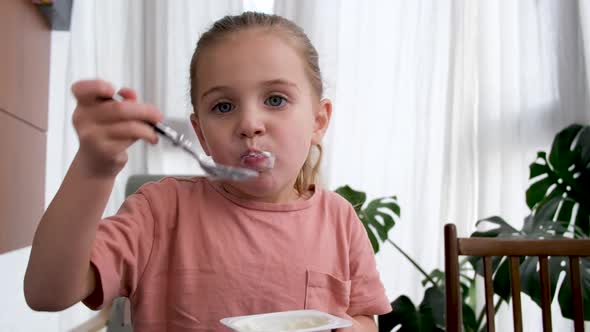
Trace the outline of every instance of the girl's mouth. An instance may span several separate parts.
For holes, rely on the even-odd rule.
[[[271,152],[265,151],[250,151],[241,157],[241,166],[259,171],[264,171],[272,169],[274,167],[275,157]]]

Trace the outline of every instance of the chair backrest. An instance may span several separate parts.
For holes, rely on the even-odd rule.
[[[155,174],[135,174],[129,176],[126,183],[125,192],[125,198],[132,194],[136,192],[142,185],[148,182],[153,182],[157,181],[166,176],[167,175]]]
[[[129,176],[127,181],[125,189],[125,196],[127,197],[132,194],[136,192],[143,184],[150,182],[154,182],[159,180],[167,176],[172,176],[178,178],[191,178],[196,176],[194,175],[175,175],[153,174],[135,174]]]
[[[444,229],[445,237],[446,331],[462,331],[462,301],[459,274],[459,256],[479,256],[483,258],[485,297],[485,307],[487,332],[495,331],[494,320],[495,311],[493,299],[492,260],[494,256],[509,257],[510,277],[514,326],[514,331],[522,331],[523,327],[520,294],[520,257],[527,256],[535,256],[539,257],[541,289],[541,305],[544,331],[551,331],[551,292],[548,257],[553,256],[569,257],[575,331],[584,331],[583,305],[580,268],[580,257],[590,257],[590,240],[576,239],[521,239],[499,238],[458,238],[455,225],[447,224]]]

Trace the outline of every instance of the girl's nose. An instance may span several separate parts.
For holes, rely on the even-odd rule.
[[[261,135],[265,133],[265,127],[263,118],[259,111],[251,109],[249,110],[243,110],[240,120],[239,127],[239,134],[243,137],[250,138]]]

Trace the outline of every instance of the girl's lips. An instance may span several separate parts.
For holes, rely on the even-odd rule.
[[[259,171],[263,171],[273,169],[274,165],[275,158],[273,154],[267,151],[261,151],[263,152],[255,151],[251,151],[241,157],[241,166]]]

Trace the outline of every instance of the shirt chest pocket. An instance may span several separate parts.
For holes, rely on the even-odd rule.
[[[306,281],[305,309],[315,309],[339,316],[344,316],[349,306],[351,281],[344,281],[332,275],[307,269]]]

